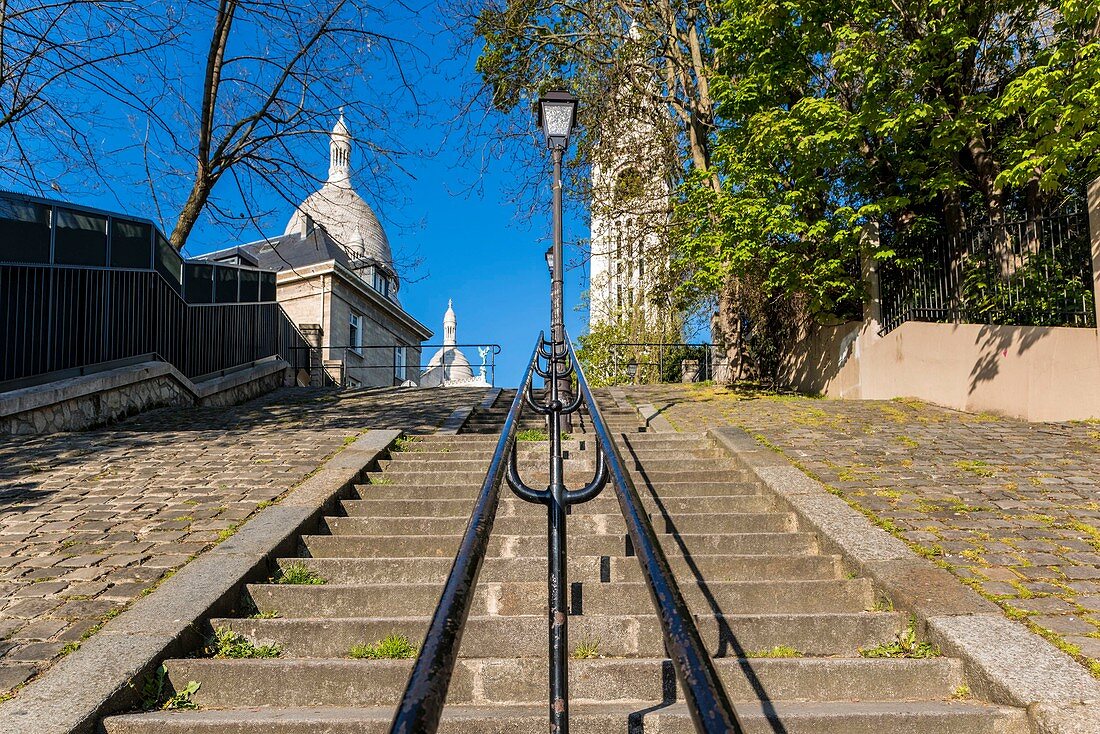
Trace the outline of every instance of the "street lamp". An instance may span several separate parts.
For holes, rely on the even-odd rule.
[[[636,361],[632,361],[627,364],[626,371],[633,385],[635,378],[638,371],[638,364]]]
[[[553,277],[554,267],[553,259],[554,255],[553,245],[545,252],[545,257],[549,273]]]
[[[570,387],[570,382],[565,370],[564,357],[565,347],[563,299],[562,172],[562,160],[575,124],[578,99],[567,91],[550,91],[539,99],[537,109],[537,122],[552,153],[553,164],[552,241],[551,252],[547,260],[551,275],[551,351],[559,365],[557,387],[562,400],[568,402]],[[565,430],[571,431],[571,415],[564,416]]]

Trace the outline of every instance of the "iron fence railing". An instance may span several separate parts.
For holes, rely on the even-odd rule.
[[[713,380],[713,345],[708,343],[625,342],[608,344],[609,363],[602,366],[601,383],[608,384],[618,383],[639,384],[698,382]]]
[[[885,263],[881,268],[882,335],[910,320],[957,323],[1096,327],[1088,215],[1083,205],[1073,202],[1069,209],[1030,219],[971,227],[956,235],[937,235],[918,242],[916,255]]]
[[[188,377],[197,377],[279,354],[297,369],[309,363],[295,350],[308,344],[277,303],[191,305],[156,271],[40,266],[0,265],[0,388],[13,381],[20,381],[152,353],[171,364]]]
[[[502,352],[499,344],[410,344],[388,344],[382,345],[301,347],[301,361],[311,361],[313,372],[323,372],[332,384],[343,388],[397,386],[412,383],[417,386],[446,387],[469,385],[482,385],[495,386],[496,372],[496,357]],[[469,373],[473,380],[457,373],[465,371],[455,359],[456,350],[468,355],[477,354],[481,362],[469,364]],[[432,362],[437,350],[443,350],[443,356],[439,363]]]

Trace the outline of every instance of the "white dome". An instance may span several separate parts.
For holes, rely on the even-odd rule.
[[[303,231],[304,216],[308,214],[314,222],[323,226],[330,236],[354,258],[374,259],[393,269],[392,253],[385,231],[371,208],[352,188],[333,184],[330,180],[319,190],[308,197],[301,203],[289,221],[284,234]],[[361,246],[362,252],[355,251]]]
[[[330,135],[330,163],[328,179],[321,189],[307,197],[297,208],[287,225],[284,235],[304,231],[306,214],[319,225],[354,259],[369,259],[377,261],[393,269],[392,252],[384,229],[370,206],[354,189],[351,179],[352,136],[341,114]]]

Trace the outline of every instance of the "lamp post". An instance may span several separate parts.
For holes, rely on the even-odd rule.
[[[556,734],[568,734],[569,727],[567,599],[566,562],[566,520],[568,500],[563,471],[562,430],[571,431],[570,411],[564,407],[572,402],[568,396],[570,384],[565,359],[567,355],[563,319],[562,188],[561,176],[562,162],[574,124],[577,98],[567,92],[556,91],[545,94],[538,102],[537,120],[553,159],[553,222],[552,243],[547,259],[551,277],[551,340],[547,373],[548,379],[547,413],[551,452],[547,493],[545,498],[548,509],[549,716],[550,730]]]
[[[552,204],[552,246],[547,259],[551,274],[551,339],[554,358],[559,364],[558,390],[563,401],[569,400],[570,382],[566,374],[564,359],[565,347],[564,340],[563,289],[562,162],[575,122],[578,99],[567,91],[550,91],[540,98],[538,104],[537,121],[553,159]],[[571,416],[564,416],[565,430],[571,431]]]

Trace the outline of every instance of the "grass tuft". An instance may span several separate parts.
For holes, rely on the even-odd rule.
[[[917,641],[915,627],[912,620],[907,629],[899,633],[895,641],[870,648],[859,648],[860,656],[867,658],[905,658],[920,659],[940,656],[940,651],[931,644]]]
[[[204,650],[207,657],[236,659],[255,658],[274,658],[280,656],[280,647],[276,644],[257,646],[250,640],[227,627],[219,627]]]
[[[790,646],[784,645],[778,645],[770,649],[746,652],[746,657],[753,658],[800,658],[804,656],[804,653]]]
[[[301,562],[295,562],[288,565],[280,571],[274,580],[277,584],[300,585],[321,585],[326,583],[324,579]]]
[[[526,429],[516,433],[516,441],[531,442],[546,441],[550,438],[548,433],[540,429]]]
[[[596,640],[582,640],[577,646],[573,652],[572,657],[575,659],[595,659],[601,657],[600,648],[600,642],[597,638]]]
[[[348,654],[352,659],[406,659],[414,657],[418,653],[418,648],[410,643],[409,639],[404,635],[392,634],[372,644],[356,644],[351,647]]]

